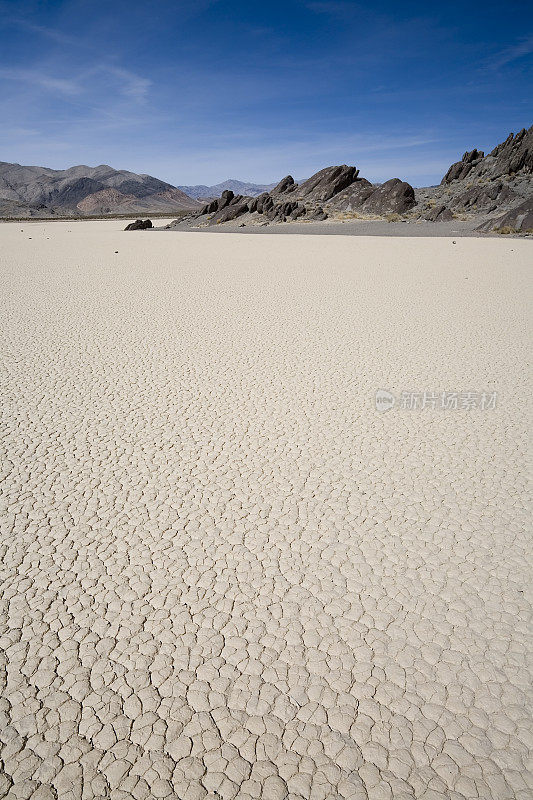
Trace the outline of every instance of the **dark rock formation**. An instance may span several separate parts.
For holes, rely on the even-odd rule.
[[[211,223],[222,223],[231,221],[248,212],[248,204],[243,199],[241,195],[233,199],[235,200],[226,206],[212,218]]]
[[[533,126],[528,129],[523,129],[513,137],[511,133],[508,138],[490,153],[490,157],[496,159],[492,169],[493,175],[497,177],[505,175],[512,175],[521,172],[528,174],[533,173]]]
[[[275,195],[293,191],[297,184],[295,183],[294,179],[290,174],[284,178],[271,190],[271,194]]]
[[[224,190],[220,197],[205,205],[199,212],[201,215],[206,214],[211,214],[220,211],[227,206],[234,200],[235,196],[232,190]]]
[[[310,201],[326,201],[352,184],[357,178],[359,171],[356,167],[344,165],[328,167],[318,172],[295,189],[295,193],[299,199]]]
[[[414,189],[411,185],[396,178],[391,179],[380,186],[375,186],[365,179],[357,178],[352,185],[331,200],[331,204],[336,210],[351,212],[358,211],[362,213],[376,214],[395,213],[404,213],[416,205]]]
[[[232,221],[246,214],[265,218],[266,222],[284,222],[298,219],[323,220],[328,217],[328,210],[333,209],[337,211],[360,209],[375,214],[394,212],[403,213],[415,205],[414,189],[396,177],[379,186],[374,186],[368,181],[359,177],[359,170],[353,166],[341,165],[328,167],[318,172],[299,186],[291,176],[286,176],[270,191],[255,197],[234,196],[232,191],[224,191],[221,197],[206,204],[196,218],[199,224],[213,225]]]
[[[451,165],[441,182],[442,184],[451,183],[452,181],[464,179],[475,166],[483,159],[484,155],[483,151],[475,150],[465,152],[460,162],[457,162]]]
[[[129,224],[125,227],[124,231],[139,230],[144,230],[152,228],[152,223],[150,219],[143,220],[138,218],[136,221]]]
[[[452,165],[442,179],[441,184],[449,184],[455,181],[463,180],[467,177],[471,180],[477,180],[481,179],[492,180],[496,178],[509,177],[521,173],[526,175],[533,173],[533,126],[528,129],[523,129],[515,135],[511,133],[506,140],[495,147],[486,157],[482,151],[473,150],[464,154],[462,160]]]
[[[510,231],[523,232],[533,232],[533,195],[498,218],[489,219],[476,229],[482,231],[503,230],[507,229]]]
[[[455,210],[468,211],[491,212],[506,203],[516,199],[516,192],[502,182],[499,181],[486,184],[478,184],[466,189],[457,196],[453,198],[450,204]]]
[[[449,208],[444,205],[440,205],[434,207],[424,215],[424,219],[434,222],[448,221],[453,219],[453,215]]]
[[[363,207],[365,212],[371,212],[380,214],[389,213],[403,213],[411,208],[416,204],[414,190],[411,185],[397,178],[394,178],[387,181],[380,186],[373,189],[363,202]]]

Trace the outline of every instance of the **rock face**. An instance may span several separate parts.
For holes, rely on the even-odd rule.
[[[484,157],[483,151],[479,151],[475,149],[465,153],[460,162],[452,164],[440,183],[450,183],[455,180],[463,180],[470,172]]]
[[[354,166],[341,165],[343,166],[336,166],[326,167],[301,184],[295,191],[299,199],[313,200],[322,202],[328,200],[355,182],[360,171]]]
[[[138,218],[136,221],[127,225],[124,230],[126,231],[139,230],[144,230],[152,228],[152,223],[150,219],[143,220]]]
[[[533,194],[533,127],[510,135],[487,155],[476,149],[465,153],[461,161],[451,165],[442,180],[440,186],[417,190],[417,200],[423,219],[439,221],[456,217],[463,219],[481,218],[481,225],[476,229],[489,231],[499,227],[510,227],[526,231],[530,226],[523,214],[523,208],[527,206]],[[495,217],[484,219],[488,214],[499,214]]]
[[[533,173],[533,126],[528,129],[523,129],[515,135],[511,133],[506,140],[495,147],[486,157],[482,151],[475,150],[465,153],[461,161],[454,164],[449,168],[441,183],[448,184],[468,177],[472,179],[491,179],[511,176],[520,173],[527,175]]]
[[[402,213],[412,208],[416,203],[414,190],[411,185],[397,178],[393,178],[373,190],[365,199],[363,205],[364,210],[381,214],[391,212]]]
[[[92,167],[81,165],[65,170],[54,170],[46,168],[0,162],[0,212],[3,217],[22,216],[48,217],[55,216],[81,216],[85,214],[126,214],[182,211],[200,209],[201,205],[170,184],[148,175],[142,175],[123,170],[116,170],[107,165]]]
[[[508,229],[518,232],[529,233],[533,232],[533,195],[500,217],[488,220],[478,227],[478,230],[485,231]]]

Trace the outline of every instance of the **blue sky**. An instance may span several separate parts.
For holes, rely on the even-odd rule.
[[[400,176],[417,186],[437,182],[451,162],[473,147],[489,150],[508,134],[532,123],[533,26],[530,2],[397,2],[351,2],[347,0],[290,0],[262,2],[234,0],[81,0],[0,2],[0,160],[62,168],[78,163],[101,164],[149,173],[175,184],[214,183],[230,177],[269,183],[290,172],[300,179],[331,163],[355,164],[371,181]]]

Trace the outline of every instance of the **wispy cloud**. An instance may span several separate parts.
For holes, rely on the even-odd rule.
[[[345,18],[351,17],[358,11],[358,5],[353,3],[341,0],[310,0],[304,4],[311,11],[318,14],[325,14],[332,17]]]
[[[529,36],[520,40],[520,41],[513,45],[500,51],[489,60],[487,65],[489,69],[497,70],[517,60],[533,53],[533,36]]]
[[[61,31],[53,28],[36,24],[22,18],[16,17],[11,17],[7,19],[7,24],[17,27],[22,30],[37,34],[59,43],[79,46],[81,42],[78,38],[68,35]]]
[[[80,94],[83,90],[79,83],[74,80],[61,78],[40,71],[36,69],[0,69],[0,77],[9,80],[23,82],[30,85],[39,87],[51,92],[57,93],[62,95],[73,96]]]
[[[136,104],[144,103],[151,85],[152,81],[122,67],[113,65],[103,65],[80,72],[73,78],[66,79],[36,68],[32,69],[10,69],[0,68],[0,79],[11,81],[22,82],[31,87],[38,87],[54,94],[72,98],[85,93],[89,94],[94,88],[94,82],[97,77],[106,84],[106,96],[109,96],[109,90],[117,92]]]
[[[121,67],[109,66],[102,66],[102,71],[117,78],[121,84],[121,90],[123,94],[137,102],[141,103],[145,101],[149,90],[152,85],[152,81]]]

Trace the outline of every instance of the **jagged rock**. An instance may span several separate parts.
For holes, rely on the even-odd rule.
[[[126,231],[137,230],[143,230],[153,228],[152,223],[150,219],[143,220],[138,218],[136,221],[127,225],[124,230]]]
[[[448,221],[453,219],[453,215],[449,208],[444,205],[439,205],[424,214],[424,219],[429,221],[436,222]]]
[[[493,173],[496,177],[515,174],[521,172],[529,173],[533,172],[533,126],[528,129],[523,129],[513,137],[511,133],[508,138],[490,153],[490,157],[495,157],[496,163],[493,168]]]
[[[451,165],[440,184],[449,184],[458,180],[463,180],[467,177],[473,180],[482,178],[487,179],[492,179],[519,174],[530,174],[533,170],[533,126],[528,129],[523,129],[515,135],[510,134],[505,141],[496,146],[487,157],[482,151],[475,150],[465,153],[461,161]]]
[[[234,196],[231,190],[225,191],[220,198],[209,203],[202,210],[199,216],[210,215],[209,225],[231,221],[244,214],[258,214],[273,222],[299,219],[322,220],[327,218],[327,213],[317,202],[329,201],[328,206],[341,210],[349,210],[362,207],[372,213],[403,212],[415,205],[414,190],[410,185],[397,178],[388,181],[380,186],[374,186],[368,181],[358,177],[360,171],[354,166],[341,165],[328,167],[318,172],[299,186],[290,175],[281,180],[271,192],[265,192],[257,197]],[[287,200],[283,199],[288,193],[295,199]]]
[[[286,202],[275,205],[271,212],[272,218],[275,219],[280,219],[284,220],[292,215],[296,210],[297,212],[299,206],[298,202]]]
[[[322,201],[328,200],[352,184],[357,178],[359,171],[355,166],[340,165],[328,167],[318,172],[306,181],[299,185],[295,191],[297,195],[298,199]]]
[[[484,152],[473,149],[475,150],[465,152],[460,162],[452,164],[443,178],[441,184],[451,183],[452,181],[464,179],[470,172],[484,157]]]
[[[500,217],[490,219],[486,221],[475,230],[486,231],[498,230],[507,228],[519,232],[533,232],[533,195]]]
[[[216,213],[216,212],[220,211],[231,203],[235,197],[232,190],[225,190],[220,197],[205,205],[199,212],[200,215]]]
[[[516,198],[516,193],[501,181],[484,185],[475,185],[467,189],[452,200],[450,204],[454,209],[465,211],[472,210],[481,211],[485,210],[490,211],[494,210],[499,206]]]
[[[276,187],[271,190],[271,194],[280,194],[288,192],[293,191],[296,186],[294,178],[290,175],[288,175],[279,182]]]

